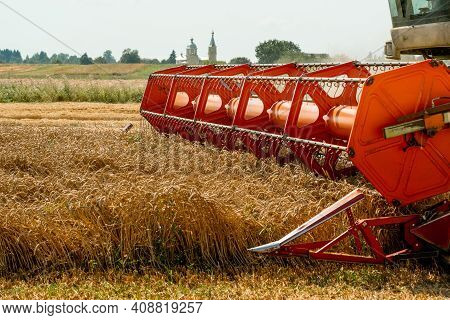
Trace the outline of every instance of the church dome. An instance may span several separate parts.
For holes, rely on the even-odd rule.
[[[194,44],[194,40],[195,39],[191,38],[191,42],[188,47],[190,49],[197,50],[197,47],[195,43]]]

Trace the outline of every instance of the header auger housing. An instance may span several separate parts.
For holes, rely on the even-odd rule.
[[[450,188],[450,149],[448,143],[450,136],[450,76],[448,68],[441,62],[430,60],[414,64],[397,62],[392,63],[298,64],[274,65],[234,65],[180,66],[151,75],[142,101],[141,114],[158,131],[168,134],[177,134],[188,140],[212,144],[220,148],[253,152],[258,158],[274,157],[283,163],[297,159],[314,173],[336,179],[359,171],[393,205],[402,206],[448,192]],[[444,241],[449,241],[449,214],[440,212],[447,229]],[[419,248],[411,238],[412,231],[404,233],[415,251]],[[416,216],[413,223],[396,219],[395,223],[418,226],[419,222]],[[393,221],[379,220],[376,225],[393,224]],[[285,252],[281,246],[271,248],[273,252]],[[355,262],[381,262],[379,259]],[[254,251],[268,252],[267,248]],[[351,222],[351,228],[356,228],[355,222]],[[368,245],[377,245],[371,240]]]

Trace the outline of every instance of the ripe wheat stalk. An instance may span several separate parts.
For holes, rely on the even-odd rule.
[[[163,137],[149,129],[141,131],[136,127],[127,134],[107,127],[73,127],[27,126],[23,124],[0,125],[0,272],[56,270],[71,268],[99,269],[116,268],[139,268],[143,266],[168,267],[179,265],[206,268],[252,267],[263,262],[273,262],[247,252],[248,248],[277,239],[357,187],[364,188],[368,198],[354,209],[357,218],[394,214],[393,209],[359,176],[336,182],[315,176],[296,165],[281,167],[271,160],[259,161],[249,154],[224,151],[189,143],[177,137]],[[301,240],[306,241],[329,238],[346,227],[346,219],[336,219]]]

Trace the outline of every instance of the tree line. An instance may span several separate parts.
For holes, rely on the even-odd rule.
[[[138,50],[133,50],[128,48],[123,51],[121,56],[117,61],[110,50],[106,50],[102,56],[94,58],[90,57],[85,53],[79,57],[75,55],[70,55],[62,53],[49,56],[46,52],[42,51],[29,57],[28,54],[23,60],[20,51],[6,49],[0,51],[0,63],[21,64],[79,64],[83,65],[96,64],[105,64],[122,63],[127,64],[134,63],[157,64],[174,64],[178,61],[176,53],[173,49],[168,58],[162,60],[141,58]],[[255,53],[258,63],[267,64],[277,63],[306,62],[318,62],[350,60],[351,59],[343,55],[332,57],[327,54],[312,54],[303,52],[297,44],[291,41],[279,40],[274,39],[261,42],[255,49]],[[228,62],[231,64],[244,64],[251,63],[251,60],[245,57],[235,57]]]
[[[118,63],[131,64],[135,63],[156,64],[176,64],[176,52],[173,50],[167,59],[162,60],[141,58],[138,50],[133,50],[128,48],[123,51],[119,60],[117,61],[113,55],[111,50],[106,50],[103,55],[95,58],[90,57],[86,52],[80,56],[66,54],[64,53],[54,54],[50,56],[44,51],[33,54],[31,57],[27,55],[24,59],[19,50],[12,50],[8,49],[0,50],[0,63],[7,64],[79,64],[83,65],[98,64],[111,64]]]
[[[327,53],[319,54],[304,53],[297,44],[291,41],[279,40],[273,39],[275,40],[268,40],[260,43],[255,49],[255,54],[259,64],[263,64],[286,63],[290,63],[294,62],[299,63],[315,63],[333,60]],[[230,60],[229,64],[241,64],[250,63],[250,59],[243,57],[237,57]]]

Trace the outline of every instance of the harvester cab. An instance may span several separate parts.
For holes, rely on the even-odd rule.
[[[393,24],[393,28],[391,31],[392,41],[386,43],[385,49],[385,53],[388,58],[395,59],[400,59],[401,54],[409,54],[422,55],[427,58],[444,59],[450,59],[450,0],[389,0],[390,10]]]
[[[443,62],[429,59],[418,63],[393,62],[369,63],[352,62],[341,64],[330,63],[270,65],[247,64],[232,65],[179,66],[150,75],[141,106],[141,115],[158,131],[164,134],[176,134],[188,140],[212,145],[224,149],[250,152],[259,158],[272,157],[283,163],[294,160],[300,162],[314,174],[336,179],[360,172],[387,201],[395,206],[404,206],[450,192],[450,71]],[[360,190],[356,190],[319,214],[279,241],[250,250],[277,256],[307,256],[311,258],[344,262],[381,263],[402,259],[434,256],[442,252],[448,254],[450,239],[450,213],[448,201],[443,201],[422,212],[412,215],[355,220],[350,208],[365,197]],[[331,240],[299,244],[290,243],[342,213],[346,214],[349,226],[345,232]],[[375,229],[393,226],[400,226],[403,248],[386,253],[376,234]],[[336,252],[346,238],[354,238],[355,253]],[[408,4],[397,9],[406,13],[421,1],[393,1],[390,6]],[[446,46],[439,45],[436,52],[449,52],[447,15]],[[439,6],[413,12],[426,15]],[[408,20],[416,18],[409,13]],[[424,45],[429,49],[434,46]]]

